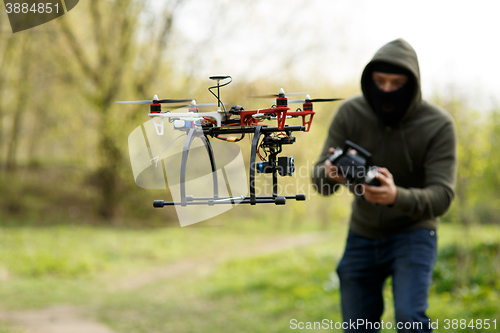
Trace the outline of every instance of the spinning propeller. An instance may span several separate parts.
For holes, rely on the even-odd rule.
[[[285,93],[283,89],[284,88],[281,88],[279,93],[277,94],[261,95],[253,96],[250,97],[254,98],[266,98],[281,97],[285,97]],[[286,96],[302,95],[307,94],[309,93],[307,92],[293,92],[291,93],[287,93]]]
[[[198,109],[204,107],[210,107],[217,106],[217,104],[215,103],[207,103],[197,104],[195,100],[193,99],[189,105],[184,105],[177,109],[180,109],[189,108],[189,111],[192,112],[198,112]]]
[[[343,100],[343,98],[323,98],[311,99],[309,95],[310,94],[307,94],[305,99],[303,100],[289,100],[288,103],[304,103],[323,102],[329,102],[334,101]]]
[[[117,101],[114,103],[125,104],[170,104],[188,102],[193,100],[191,99],[163,99],[159,100],[157,95],[154,95],[153,100],[130,101]]]

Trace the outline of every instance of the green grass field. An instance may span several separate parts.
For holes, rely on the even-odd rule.
[[[294,228],[278,228],[267,221],[242,220],[237,224],[218,224],[208,223],[186,228],[126,229],[100,228],[86,226],[20,227],[0,228],[0,311],[41,309],[60,304],[82,308],[88,316],[118,332],[289,332],[291,318],[301,322],[318,322],[326,318],[334,322],[341,321],[339,302],[338,280],[334,270],[342,254],[347,227],[344,222],[321,229],[307,225]],[[450,332],[444,328],[444,319],[483,319],[497,320],[497,329],[456,328],[461,332],[495,332],[500,326],[500,226],[475,226],[469,229],[455,225],[444,224],[438,232],[439,254],[430,299],[429,315],[441,324],[437,332]],[[386,288],[384,321],[394,320],[390,288]],[[4,322],[0,324],[0,333],[18,333],[18,329]]]

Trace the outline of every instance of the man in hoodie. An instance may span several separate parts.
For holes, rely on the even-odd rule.
[[[341,174],[327,159],[336,147],[343,147],[346,139],[362,147],[372,154],[372,164],[378,166],[380,186],[362,186],[363,195],[357,195],[353,202],[345,253],[337,268],[340,281],[341,300],[344,322],[363,320],[366,325],[358,325],[356,332],[376,332],[383,310],[383,287],[387,277],[392,276],[396,322],[393,327],[400,332],[430,332],[429,319],[426,315],[427,299],[437,252],[436,230],[439,216],[445,213],[453,201],[457,166],[456,127],[453,119],[445,110],[421,98],[420,74],[417,56],[413,48],[403,39],[396,39],[380,48],[364,69],[361,80],[362,94],[349,99],[340,107],[331,124],[326,142],[313,173],[313,183],[322,195],[331,195],[344,181]]]

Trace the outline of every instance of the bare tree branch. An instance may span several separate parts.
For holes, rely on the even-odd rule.
[[[108,61],[109,57],[107,47],[108,49],[108,44],[106,38],[108,33],[103,27],[102,18],[100,12],[99,6],[97,0],[90,0],[90,12],[91,16],[95,42],[97,46],[98,59],[98,63],[97,68],[106,68]],[[102,71],[96,71],[95,73],[97,81],[101,81],[103,75]]]
[[[76,37],[70,28],[65,17],[57,20],[63,33],[64,37],[70,48],[77,60],[78,65],[81,67],[82,73],[95,83],[97,81],[97,77],[96,70],[93,69],[85,54],[83,49],[79,43]]]
[[[16,98],[17,104],[14,110],[14,117],[8,145],[7,158],[7,169],[15,171],[17,164],[16,158],[19,139],[19,134],[21,123],[21,119],[23,112],[26,107],[27,101],[26,97],[29,93],[30,87],[30,79],[29,81],[32,51],[25,37],[21,51],[21,56],[19,64],[19,71],[17,86],[19,87]]]
[[[0,160],[1,162],[2,150],[2,142],[4,142],[3,137],[4,136],[3,131],[3,105],[2,103],[3,99],[2,97],[4,84],[7,79],[6,70],[8,65],[10,65],[6,61],[15,44],[14,39],[12,34],[7,40],[4,47],[3,53],[0,59],[0,73],[2,73],[0,76]]]
[[[167,43],[169,39],[172,29],[175,15],[180,7],[184,2],[186,0],[175,0],[172,6],[166,6],[162,16],[164,19],[164,24],[156,40],[152,40],[149,44],[154,45],[156,49],[156,53],[154,54],[153,59],[149,64],[149,66],[143,71],[143,75],[137,79],[136,84],[136,90],[140,95],[145,94],[145,86],[148,81],[154,76],[160,66],[161,60],[165,52]]]

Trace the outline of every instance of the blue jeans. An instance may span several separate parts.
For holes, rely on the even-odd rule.
[[[368,239],[349,231],[345,252],[343,257],[338,266],[337,271],[340,281],[340,285],[343,321],[348,323],[360,319],[373,324],[369,325],[351,326],[344,332],[378,332],[377,326],[384,309],[382,292],[386,278],[392,275],[392,281],[394,300],[396,323],[390,323],[393,329],[398,327],[398,332],[433,332],[429,327],[429,320],[425,312],[428,306],[427,299],[437,252],[437,238],[435,230],[427,229],[417,229],[385,239]]]

